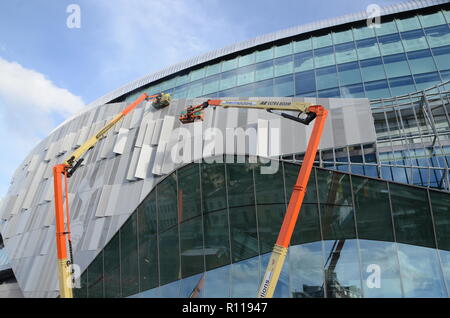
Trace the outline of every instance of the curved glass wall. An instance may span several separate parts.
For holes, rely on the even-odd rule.
[[[262,96],[355,97],[384,98],[424,89],[449,78],[450,62],[450,48],[449,11],[437,9],[432,13],[415,14],[409,17],[395,18],[381,17],[381,28],[360,27],[356,26],[323,35],[305,35],[303,39],[258,50],[202,67],[143,89],[139,89],[128,96],[127,100],[133,100],[144,91],[152,94],[162,91],[171,93],[174,98],[215,97],[239,96],[243,97]]]
[[[146,198],[80,277],[81,288],[74,291],[78,297],[189,297],[195,288],[200,289],[198,297],[255,297],[273,246],[276,240],[293,186],[300,166],[281,161],[276,174],[260,174],[260,164],[193,163],[183,167],[164,178]],[[308,186],[303,206],[274,297],[448,297],[450,282],[450,241],[448,235],[450,228],[450,198],[448,193],[347,174],[314,167]]]

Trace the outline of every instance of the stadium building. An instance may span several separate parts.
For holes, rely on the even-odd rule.
[[[4,244],[0,251],[0,294],[30,297],[58,297],[52,169],[140,94],[170,93],[174,99],[169,107],[157,110],[144,101],[91,151],[75,175],[70,179],[69,196],[74,257],[80,275],[75,297],[190,297],[196,288],[200,297],[255,297],[278,233],[312,129],[261,110],[206,108],[204,121],[182,126],[192,132],[200,130],[203,134],[194,134],[183,145],[192,144],[190,162],[174,161],[173,151],[180,143],[179,114],[187,106],[201,103],[209,98],[232,99],[284,98],[323,105],[330,111],[301,213],[275,295],[283,297],[450,297],[450,116],[450,7],[447,1],[406,1],[383,8],[379,27],[368,27],[366,11],[292,28],[226,47],[186,61],[128,84],[94,101],[82,112],[65,121],[35,147],[16,170],[6,197],[0,203],[0,231]],[[227,129],[249,132],[246,140],[255,139],[241,147],[224,139]],[[205,138],[206,132],[212,127],[223,134],[220,138]]]

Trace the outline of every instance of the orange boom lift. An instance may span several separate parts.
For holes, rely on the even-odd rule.
[[[169,106],[171,98],[169,94],[160,93],[150,96],[144,93],[129,105],[106,125],[68,157],[64,163],[53,166],[55,211],[57,259],[60,295],[61,298],[72,298],[73,294],[72,290],[74,282],[72,265],[73,261],[72,246],[70,234],[70,221],[68,195],[68,180],[80,166],[84,160],[83,156],[97,144],[101,139],[106,138],[106,134],[121,120],[141,103],[145,100],[151,100],[154,108],[158,109]],[[69,250],[70,259],[68,259],[67,246]],[[65,197],[65,214],[64,211],[64,195]],[[64,190],[63,185],[62,178],[64,178]]]
[[[269,112],[280,111],[295,111],[300,113],[297,117],[286,113],[275,113],[285,118],[307,125],[315,119],[315,122],[300,171],[290,199],[285,217],[264,276],[257,295],[260,298],[271,298],[275,290],[285,259],[298,216],[300,212],[312,168],[322,134],[328,112],[322,105],[313,105],[309,103],[267,100],[253,101],[236,101],[208,100],[202,104],[195,106],[191,106],[182,112],[179,119],[183,123],[191,123],[198,120],[203,120],[204,116],[203,110],[210,106],[246,108],[265,109]]]

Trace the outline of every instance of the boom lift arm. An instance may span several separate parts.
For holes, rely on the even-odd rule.
[[[169,105],[171,98],[169,94],[160,93],[150,96],[144,93],[116,116],[106,125],[70,155],[64,162],[53,167],[55,208],[56,238],[59,285],[61,298],[73,298],[72,285],[74,281],[72,265],[73,263],[72,246],[70,234],[70,223],[68,197],[68,183],[67,181],[80,166],[84,160],[83,156],[98,143],[101,139],[106,138],[107,133],[121,120],[134,109],[144,100],[153,100],[152,104],[154,108],[159,109]],[[63,191],[62,177],[63,175],[66,184]],[[67,244],[69,248],[70,260],[67,255]],[[64,190],[65,194],[65,216],[64,213]]]
[[[226,108],[231,107],[243,108],[264,109],[272,113],[274,111],[296,111],[300,113],[297,117],[286,113],[279,113],[283,117],[307,125],[315,119],[316,119],[299,174],[291,196],[278,238],[274,247],[264,276],[257,295],[260,298],[271,298],[275,290],[280,275],[295,226],[303,201],[306,192],[306,188],[322,134],[328,112],[323,106],[300,102],[270,101],[265,100],[257,101],[234,101],[208,100],[202,104],[195,106],[191,106],[181,113],[180,120],[183,123],[191,123],[198,120],[203,120],[204,115],[203,110],[209,106],[217,106]]]

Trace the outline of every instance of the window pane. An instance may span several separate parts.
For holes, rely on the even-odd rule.
[[[232,71],[230,72],[224,73],[222,74],[222,78],[220,82],[220,90],[223,90],[234,87],[236,86],[237,76],[236,71]]]
[[[363,240],[359,240],[359,245],[362,265],[361,267],[363,278],[364,298],[396,297],[397,298],[402,297],[399,263],[398,262],[397,251],[395,243]],[[370,284],[371,278],[379,269],[379,286],[374,284]]]
[[[194,83],[193,83],[190,85],[188,93],[187,98],[194,98],[198,97],[202,95],[203,87],[203,85],[201,81],[198,82]]]
[[[391,95],[389,89],[388,84],[386,80],[382,80],[380,81],[376,81],[372,82],[364,83],[365,91],[366,89],[367,98],[371,99],[382,98],[390,97]]]
[[[346,30],[348,31],[344,31],[333,33],[333,41],[335,45],[338,44],[342,43],[349,42],[353,41],[353,37],[352,30]]]
[[[448,234],[450,230],[450,215],[449,211],[450,203],[450,198],[448,194],[434,191],[430,191],[430,195],[431,201],[437,239],[437,243],[441,257],[441,259],[445,277],[447,282],[447,286],[450,286],[450,237]]]
[[[403,243],[431,247],[435,247],[433,231],[428,203],[428,199],[426,194],[426,190],[411,188],[396,184],[390,184],[390,190],[394,220],[397,241]]]
[[[381,25],[380,28],[375,28],[375,31],[378,36],[380,36],[388,34],[396,33],[398,32],[397,27],[394,20],[389,22],[384,22],[379,25]]]
[[[201,217],[196,217],[180,224],[180,239],[181,265],[181,272],[183,278],[191,276],[199,273],[204,272],[204,256],[203,242],[202,221]]]
[[[217,74],[221,72],[221,63],[216,63],[218,64],[210,65],[208,66],[206,70],[206,76],[209,76]]]
[[[444,47],[443,47],[432,49],[433,54],[437,65],[439,70],[443,70],[450,69],[450,46],[446,46]]]
[[[293,75],[286,75],[288,76],[278,77],[274,79],[274,95],[272,96],[281,96],[279,97],[293,96],[294,94],[294,82]]]
[[[273,96],[273,80],[271,79],[269,80],[267,80],[255,83],[254,88],[255,86],[254,95],[255,96],[262,96],[264,97],[269,96]]]
[[[148,197],[144,201],[138,209],[138,216],[139,232],[138,231],[139,246],[140,281],[141,291],[147,290],[155,287],[159,285],[157,244],[157,220],[156,191],[152,191]],[[106,249],[105,251],[105,257],[106,255]]]
[[[324,281],[322,247],[322,242],[314,242],[314,243],[292,246],[289,249],[289,256],[290,282],[291,296],[294,298],[324,298],[324,289],[323,287]]]
[[[321,98],[335,98],[340,97],[340,89],[337,87],[334,88],[322,90],[319,90],[318,93],[318,97]]]
[[[389,83],[391,90],[393,96],[396,96],[405,94],[410,93],[416,91],[416,90],[413,79],[411,76],[403,76],[405,77],[400,77],[389,79]]]
[[[241,260],[250,258],[258,255],[259,249],[256,228],[256,212],[254,206],[242,206],[229,209],[230,216],[231,245],[232,262],[237,262]]]
[[[407,52],[419,50],[428,48],[428,45],[424,34],[422,30],[420,29],[421,30],[416,30],[403,33],[401,33],[402,41],[404,47]]]
[[[254,257],[254,258],[239,262],[231,266],[231,298],[246,297],[250,297],[249,295],[253,296],[258,290],[259,277],[258,276],[260,264],[259,263],[259,257]]]
[[[172,174],[167,177],[157,186],[158,214],[158,228],[160,232],[162,232],[169,228],[177,225],[178,221],[177,194],[177,188],[176,175]]]
[[[328,46],[331,46],[332,44],[331,34],[327,34],[322,36],[312,38],[313,46],[314,49],[320,48]]]
[[[325,89],[338,86],[337,76],[336,72],[336,68],[335,66],[331,66],[331,67],[322,68],[316,70],[316,86],[318,90]]]
[[[447,296],[444,290],[442,272],[440,268],[436,250],[423,247],[404,244],[398,244],[398,252],[400,264],[400,270],[404,292],[404,297],[447,297]],[[412,233],[414,233],[415,229],[411,229]]]
[[[115,298],[121,296],[120,285],[120,249],[119,232],[113,238],[107,245],[104,250],[104,273],[105,295],[106,298]]]
[[[272,78],[273,76],[274,69],[273,66],[273,61],[266,61],[268,62],[260,63],[255,65],[255,81],[266,80],[264,79]]]
[[[337,65],[338,70],[339,74],[339,81],[341,85],[347,85],[351,84],[360,83],[362,82],[361,77],[360,70],[359,66],[357,62],[353,62],[351,63],[341,64]]]
[[[202,69],[195,70],[190,73],[190,80],[193,81],[203,78],[205,75],[205,68],[200,68]]]
[[[280,46],[275,46],[275,58],[284,56],[292,54],[292,43],[290,43]]]
[[[227,207],[226,195],[225,182],[225,168],[224,164],[214,163],[216,164],[202,164],[201,167],[202,195],[203,195],[203,210],[205,214],[211,212],[224,209]]]
[[[204,95],[209,94],[215,92],[217,92],[219,89],[220,75],[217,75],[215,76],[210,77],[206,79],[205,78],[203,92]]]
[[[414,16],[414,17],[403,19],[398,19],[396,20],[398,28],[400,32],[408,31],[416,29],[420,29],[421,27],[418,19],[417,16]]]
[[[364,82],[367,82],[375,80],[382,79],[386,78],[386,77],[381,59],[382,58],[375,58],[373,59],[372,59],[360,61],[361,68],[362,78]]]
[[[212,298],[221,298],[230,297],[230,272],[231,266],[224,266],[226,267],[221,267],[214,270],[208,271],[205,275],[205,284],[204,282],[205,297]]]
[[[384,36],[378,38],[382,55],[387,55],[399,53],[403,53],[404,49],[399,36],[398,34],[393,34]]]
[[[450,10],[443,10],[444,15],[448,24],[450,24]]]
[[[442,192],[430,191],[430,195],[432,206],[434,218],[437,240],[438,244],[438,248],[444,250],[450,250],[450,236],[447,234],[450,233],[450,215],[449,211],[450,207],[450,198],[448,194]]]
[[[159,241],[159,250],[160,272],[160,284],[163,285],[180,279],[180,258],[178,228],[179,227],[175,226],[160,234]]]
[[[238,66],[241,67],[256,63],[255,62],[255,53],[251,53],[246,55],[238,57]]]
[[[320,203],[324,204],[339,205],[350,205],[352,204],[349,175],[343,175],[326,170],[317,169],[317,181],[319,188],[319,197]]]
[[[420,90],[428,88],[440,82],[440,78],[437,72],[433,72],[435,73],[428,73],[415,75],[414,77],[416,84],[417,90]]]
[[[361,40],[356,42],[358,50],[358,57],[360,60],[375,57],[380,56],[380,52],[378,46],[378,44],[376,38],[368,38],[370,39]]]
[[[394,241],[388,193],[386,182],[378,181],[352,176],[353,189],[358,233],[358,237],[362,239],[388,241]]]
[[[296,95],[300,95],[303,93],[314,91],[316,90],[314,70],[310,71],[297,73],[295,75]]]
[[[386,71],[388,77],[397,77],[407,75],[411,75],[411,72],[407,62],[405,54],[395,54],[397,55],[392,55],[383,57],[384,62]]]
[[[180,76],[176,78],[176,86],[179,86],[185,84],[189,82],[189,74],[185,74],[187,75]]]
[[[100,252],[94,260],[88,267],[88,298],[104,298],[103,287],[104,289],[103,282],[104,282],[103,275],[103,252]]]
[[[361,290],[361,282],[357,249],[356,240],[342,240],[338,241],[324,241],[325,271],[325,280],[328,298],[357,298],[362,297]]]
[[[270,48],[265,50],[259,51],[256,52],[255,63],[260,62],[268,60],[273,59],[273,48]]]
[[[295,72],[310,70],[314,68],[313,57],[312,51],[306,51],[308,52],[299,53],[294,56],[294,60]]]
[[[178,178],[178,188],[179,198],[181,199],[180,206],[181,209],[179,217],[180,222],[191,219],[193,217],[201,215],[200,190],[199,164],[192,164],[177,170]]]
[[[181,288],[180,294],[181,298],[186,298],[195,297],[193,294],[194,291],[197,291],[198,293],[196,296],[196,298],[204,298],[205,292],[204,284],[205,280],[205,273],[201,273],[203,274],[199,274],[185,278],[181,280]]]
[[[354,36],[355,40],[370,38],[375,36],[374,29],[375,28],[364,27],[360,27],[362,28],[354,28],[353,31]]]
[[[275,72],[275,76],[281,76],[289,74],[293,72],[293,64],[292,55],[276,59],[274,60]]]
[[[254,96],[254,90],[255,86],[254,83],[250,83],[252,84],[242,85],[244,86],[239,86],[233,89],[234,91],[233,95],[228,95],[231,96],[250,97],[252,97]]]
[[[244,67],[237,70],[237,85],[243,85],[254,82],[255,78],[255,73],[254,69],[255,69],[254,65],[252,65],[250,66]]]
[[[312,50],[312,43],[311,38],[307,38],[309,39],[301,40],[303,41],[294,42],[294,51],[295,53],[302,52],[310,50]]]
[[[441,11],[439,11],[437,12],[432,14],[422,15],[419,16],[420,20],[421,23],[423,27],[429,27],[438,25],[442,24],[446,24],[446,22],[443,15]]]
[[[123,226],[120,231],[121,249],[121,276],[122,296],[125,297],[135,294],[139,292],[138,261],[137,234],[137,213],[131,214],[131,216]]]
[[[348,43],[337,45],[335,46],[336,58],[336,63],[344,63],[354,61],[358,60],[357,59],[357,55],[354,42],[350,42]]]
[[[80,287],[81,288],[76,288],[73,290],[75,299],[76,298],[87,298],[87,291],[88,293],[87,284],[87,275],[88,273],[86,269],[79,279]],[[119,274],[120,276],[120,271]],[[120,289],[120,284],[119,287]]]
[[[180,86],[175,89],[173,96],[174,99],[182,99],[187,97],[188,89],[188,85],[182,85],[184,86]]]
[[[321,67],[335,64],[333,49],[332,47],[327,47],[315,50],[314,51],[314,55],[315,67]]]
[[[222,72],[225,72],[229,70],[234,69],[237,67],[237,58],[233,58],[235,59],[224,61],[222,63]]]
[[[438,47],[448,45],[450,42],[450,31],[448,26],[446,25],[442,25],[444,26],[441,26],[425,29],[426,36],[430,47]]]
[[[204,229],[205,251],[206,270],[208,270],[231,263],[230,254],[229,227],[228,222],[228,214],[226,210],[222,210],[213,213],[209,213],[204,216]]]
[[[362,84],[355,84],[357,85],[341,86],[340,89],[340,95],[344,98],[364,98],[365,96],[365,94],[364,89]]]

